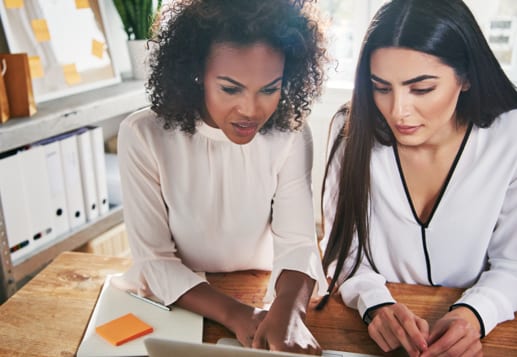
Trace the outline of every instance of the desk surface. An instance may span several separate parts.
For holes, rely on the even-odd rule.
[[[126,270],[130,263],[128,259],[98,256],[84,253],[65,252],[59,256],[39,274],[0,307],[0,356],[52,356],[69,357],[74,356],[80,342],[101,287],[106,275]],[[360,319],[357,312],[345,307],[336,296],[329,303],[323,311],[310,310],[307,317],[308,325],[323,348],[367,353],[383,355],[369,337],[365,326]],[[415,286],[403,284],[389,284],[389,288],[397,300],[408,305],[416,313],[432,323],[447,310],[448,306],[462,293],[460,289]],[[264,272],[249,271],[224,274],[209,274],[208,279],[211,284],[245,302],[257,306],[261,306],[269,274]],[[517,320],[500,324],[483,342],[484,356],[517,356]],[[221,337],[232,337],[232,333],[220,325],[205,319],[204,326],[204,342],[214,342]],[[392,353],[385,356],[394,356],[398,353]]]

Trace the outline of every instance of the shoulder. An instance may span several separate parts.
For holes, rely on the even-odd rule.
[[[516,109],[504,113],[497,117],[494,121],[492,125],[493,126],[500,129],[501,130],[509,129],[513,129],[517,128],[517,109]],[[512,135],[507,135],[510,136]]]
[[[515,141],[514,137],[517,130],[517,109],[515,109],[504,113],[498,116],[491,125],[487,128],[479,128],[480,135],[485,136],[487,141],[491,143],[497,144],[502,146],[513,147],[517,148],[517,141]]]
[[[160,124],[157,115],[148,107],[132,113],[124,119],[121,123],[120,128],[127,130],[135,130],[141,132],[151,130],[157,130],[160,126]]]

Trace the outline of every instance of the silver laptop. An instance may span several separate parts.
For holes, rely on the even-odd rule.
[[[246,348],[228,344],[225,342],[216,344],[206,343],[193,343],[168,339],[148,338],[144,341],[149,357],[242,357],[294,357],[309,356],[304,354],[300,354],[283,352],[273,352],[265,350]],[[347,352],[333,351],[328,350],[323,352],[322,356],[327,357],[376,357],[371,355]]]

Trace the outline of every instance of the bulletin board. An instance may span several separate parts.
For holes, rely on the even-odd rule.
[[[10,53],[28,53],[29,64],[35,99],[37,103],[120,82],[120,76],[115,67],[109,49],[109,40],[105,30],[103,15],[103,0],[0,0],[0,15]]]

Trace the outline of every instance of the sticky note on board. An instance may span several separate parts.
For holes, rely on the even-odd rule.
[[[62,66],[65,79],[66,83],[69,85],[73,85],[81,82],[81,77],[76,68],[76,64],[67,64]]]
[[[81,9],[90,8],[89,1],[90,0],[75,0],[75,3],[76,9]]]
[[[50,33],[48,29],[47,21],[44,19],[35,19],[31,21],[33,32],[35,37],[38,42],[43,42],[50,41]]]
[[[137,338],[153,332],[153,327],[141,320],[131,312],[127,314],[96,327],[96,332],[113,345],[117,346]]]
[[[93,39],[92,41],[92,45],[91,49],[92,55],[101,59],[102,59],[104,52],[104,43]]]
[[[22,8],[24,7],[24,3],[23,0],[4,0],[4,2],[6,9]]]
[[[44,77],[44,72],[40,57],[38,56],[30,56],[28,57],[29,63],[29,67],[32,80],[33,79],[40,78]]]

